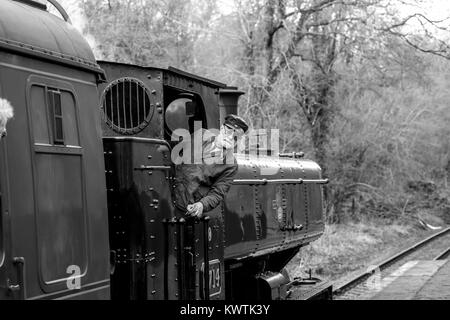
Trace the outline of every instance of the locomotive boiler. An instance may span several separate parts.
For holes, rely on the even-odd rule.
[[[324,229],[322,205],[322,185],[326,183],[317,164],[294,153],[280,155],[256,145],[237,155],[238,172],[222,205],[207,213],[207,218],[193,221],[176,215],[172,196],[176,180],[171,154],[178,141],[173,138],[175,130],[181,128],[192,134],[198,122],[205,129],[218,129],[227,114],[237,114],[240,91],[236,88],[173,68],[148,67],[96,60],[86,41],[71,27],[66,13],[54,0],[50,1],[61,13],[63,20],[47,12],[45,4],[29,0],[0,0],[0,98],[8,99],[14,107],[16,117],[7,125],[8,137],[0,141],[0,179],[1,201],[0,238],[0,299],[174,299],[193,300],[257,298],[262,299],[284,299],[290,279],[283,268],[300,249],[320,237]]]

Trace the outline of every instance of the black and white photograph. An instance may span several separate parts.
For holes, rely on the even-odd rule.
[[[284,309],[295,312],[319,299],[335,306],[352,301],[385,301],[450,300],[450,1],[442,0],[0,0],[0,300],[67,300],[145,301],[148,305],[163,306],[168,319],[275,317]]]

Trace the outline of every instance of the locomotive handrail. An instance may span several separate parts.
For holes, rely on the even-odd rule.
[[[305,184],[328,184],[330,182],[329,179],[322,179],[314,180],[304,179],[303,182]]]
[[[146,166],[142,165],[141,167],[134,168],[134,170],[141,170],[145,171],[150,170],[170,170],[173,168],[169,166]]]
[[[236,185],[257,185],[278,184],[327,184],[329,183],[329,179],[316,179],[318,180],[310,179],[305,179],[300,178],[296,179],[237,179],[233,180],[233,184]]]
[[[203,277],[204,279],[203,284],[204,300],[209,300],[210,298],[209,281],[209,242],[208,235],[209,231],[208,230],[209,228],[208,223],[210,219],[210,216],[206,216],[201,219],[203,223],[203,239],[204,253],[203,251],[204,257],[204,262]]]
[[[303,158],[305,156],[304,152],[293,152],[291,153],[280,153],[277,155],[281,158],[295,158],[293,159]]]

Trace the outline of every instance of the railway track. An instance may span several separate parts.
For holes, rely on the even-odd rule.
[[[337,300],[362,300],[367,299],[379,291],[380,286],[384,286],[383,279],[402,266],[405,262],[413,260],[436,260],[445,259],[450,256],[450,226],[413,245],[376,265],[370,267],[365,271],[358,274],[346,280],[337,282],[333,284],[333,297]]]
[[[438,255],[436,256],[434,260],[439,260],[448,259],[450,256],[450,247],[447,248],[442,252]]]

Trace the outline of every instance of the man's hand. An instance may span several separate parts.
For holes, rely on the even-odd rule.
[[[203,213],[203,204],[200,202],[198,202],[187,206],[187,215],[194,217],[201,218]]]

